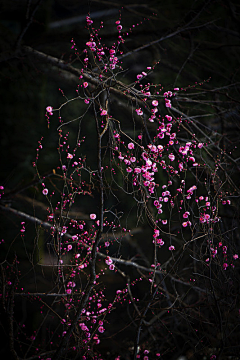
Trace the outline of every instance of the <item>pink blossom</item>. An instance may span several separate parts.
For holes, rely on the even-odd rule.
[[[238,259],[238,255],[236,254],[234,254],[233,257],[235,260]]]
[[[68,153],[67,157],[68,159],[72,159],[73,157],[73,155],[69,153]]]
[[[51,106],[47,106],[49,107],[46,107],[46,110],[48,113],[52,113],[53,109]]]
[[[141,108],[139,108],[134,111],[136,111],[138,115],[143,115],[143,110],[142,112]]]
[[[107,110],[102,110],[100,115],[102,116],[107,115]]]
[[[115,266],[116,265],[112,264],[109,266],[109,270],[114,270]]]
[[[96,43],[92,41],[90,41],[86,43],[86,45],[92,48],[94,48],[96,45]]]
[[[138,80],[142,78],[144,76],[142,74],[138,74],[137,77]]]
[[[86,16],[86,21],[88,25],[91,25],[93,22],[89,16]]]
[[[202,148],[204,144],[203,143],[199,143],[198,146],[198,148]]]
[[[154,233],[153,237],[158,237],[160,235],[160,231],[158,229],[154,229]]]
[[[113,261],[112,260],[110,257],[108,257],[105,259],[105,263],[108,265],[111,265]]]
[[[223,270],[226,270],[228,266],[228,264],[227,263],[223,263]]]
[[[96,218],[96,214],[92,213],[91,215],[90,213],[90,219],[95,220]]]
[[[72,245],[68,245],[67,247],[68,251],[72,250]]]
[[[84,88],[87,88],[88,86],[88,82],[84,82],[83,84]]]
[[[169,99],[165,99],[165,105],[167,108],[171,108],[171,101]]]
[[[46,188],[42,190],[43,195],[47,195],[48,193],[48,189]]]
[[[165,225],[167,224],[167,220],[162,220],[162,224]]]
[[[102,333],[106,330],[101,326],[98,328],[98,330],[101,334]]]
[[[187,192],[187,193],[191,193],[198,188],[196,187],[198,186],[194,185],[188,189]]]
[[[128,144],[128,149],[132,149],[130,150],[134,149],[134,144],[132,142]]]
[[[174,161],[175,157],[175,155],[171,154],[168,155],[168,156],[171,161]]]
[[[137,167],[136,167],[134,171],[134,172],[138,174],[141,173],[141,168]]]
[[[169,248],[170,251],[175,250],[175,248],[172,244]]]
[[[80,326],[82,331],[89,331],[88,327],[83,323],[80,323],[79,326]]]
[[[71,289],[67,289],[66,292],[66,293],[70,295],[72,292],[72,290]]]
[[[153,106],[158,106],[158,101],[157,100],[153,100],[152,103]]]
[[[156,243],[160,246],[163,246],[164,245],[164,241],[161,239],[156,239]]]

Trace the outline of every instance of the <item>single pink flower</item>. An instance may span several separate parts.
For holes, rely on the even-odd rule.
[[[129,150],[134,149],[134,144],[133,143],[129,143],[128,145],[128,149],[131,149]]]
[[[88,86],[88,82],[84,82],[83,84],[84,88],[87,88]]]
[[[102,116],[107,115],[107,110],[102,110],[100,115]]]
[[[46,110],[48,113],[52,113],[53,109],[51,106],[48,106],[46,109]]]
[[[134,111],[136,111],[138,115],[143,115],[143,110],[142,112],[141,108],[139,108]]]
[[[48,193],[48,189],[46,188],[42,190],[43,195],[47,195]]]
[[[95,220],[96,218],[96,214],[92,213],[91,215],[90,213],[90,219]]]
[[[110,257],[108,257],[105,259],[105,263],[108,265],[111,265],[113,261],[112,260]]]
[[[170,155],[168,156],[171,161],[174,161],[175,157],[176,156],[172,154],[168,154]]]
[[[98,328],[98,330],[101,334],[102,333],[106,330],[101,326]]]
[[[172,121],[172,116],[167,115],[165,116],[168,121]]]

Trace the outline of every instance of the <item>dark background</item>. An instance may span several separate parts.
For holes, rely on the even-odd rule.
[[[145,70],[147,66],[155,66],[155,71],[148,80],[160,84],[167,90],[176,86],[186,88],[195,84],[203,84],[204,95],[199,90],[194,102],[189,102],[182,96],[178,103],[179,109],[190,115],[198,115],[197,120],[204,130],[209,135],[223,148],[229,152],[233,151],[233,157],[237,160],[240,155],[238,148],[240,123],[239,110],[240,51],[240,6],[238,1],[219,0],[213,1],[124,1],[97,1],[53,0],[33,1],[2,1],[0,5],[0,46],[1,152],[1,162],[0,183],[5,189],[1,204],[9,206],[46,220],[46,213],[41,188],[37,182],[36,171],[32,165],[35,160],[38,141],[43,137],[43,148],[38,165],[41,174],[50,174],[58,162],[58,154],[56,150],[58,139],[57,131],[58,121],[56,113],[51,119],[49,129],[45,113],[46,106],[50,105],[57,109],[64,100],[59,87],[69,99],[75,96],[78,79],[69,72],[61,70],[56,64],[52,66],[47,60],[34,56],[33,49],[61,60],[77,68],[81,68],[81,63],[70,46],[73,37],[80,54],[89,38],[85,17],[89,12],[97,29],[103,20],[104,26],[101,32],[101,40],[109,47],[116,39],[115,21],[119,19],[120,10],[123,31],[129,33],[122,48],[128,56],[122,58],[122,65],[125,71],[121,80],[129,83],[135,80],[137,74]],[[26,255],[31,248],[31,238],[20,244],[16,239],[19,234],[21,219],[1,209],[1,237],[6,240],[2,247],[1,259],[13,260],[16,252],[26,260],[26,272],[28,259]],[[94,138],[91,122],[87,122],[82,125],[86,140],[85,151],[89,164],[94,166],[95,156],[92,145]],[[83,110],[80,104],[71,103],[64,111],[65,119],[73,119]],[[89,213],[93,200],[87,199],[75,209],[84,216],[85,212]],[[230,175],[239,186],[239,169],[232,167]],[[131,132],[130,125],[122,109],[121,117],[125,128]],[[34,282],[31,271],[25,280],[31,290]],[[41,282],[40,290],[51,289],[51,281]],[[28,224],[28,234],[34,235],[36,229],[33,224]],[[122,341],[131,336],[131,329],[122,334]],[[133,248],[126,246],[125,253],[134,256]],[[39,243],[46,240],[44,233],[39,231]],[[131,203],[125,199],[124,206],[130,213]],[[115,289],[116,285],[110,277],[106,280]],[[139,241],[143,243],[146,233],[138,236]],[[112,316],[113,324],[118,323],[120,318]],[[134,227],[134,223],[128,215],[128,224]],[[74,122],[69,130],[76,131]],[[70,133],[70,143],[75,141]],[[123,321],[117,328],[125,326]],[[22,320],[21,312],[18,318]]]

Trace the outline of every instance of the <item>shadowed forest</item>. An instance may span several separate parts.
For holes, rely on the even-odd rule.
[[[9,2],[3,0],[0,4],[1,157],[0,190],[1,233],[0,240],[0,358],[11,360],[109,359],[122,360],[138,359],[149,360],[240,360],[240,313],[239,235],[240,157],[239,143],[240,137],[240,5],[238,1],[222,0],[137,1],[17,0]]]

